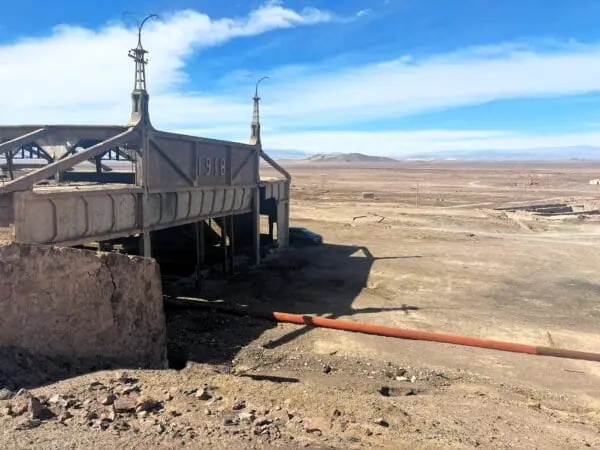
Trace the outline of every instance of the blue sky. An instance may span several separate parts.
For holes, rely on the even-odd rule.
[[[395,155],[435,151],[493,149],[510,150],[600,144],[600,0],[444,0],[254,1],[130,0],[95,2],[21,0],[0,6],[0,123],[124,123],[128,117],[134,65],[125,54],[136,43],[132,20],[122,13],[159,13],[161,20],[146,27],[144,43],[149,52],[148,81],[153,122],[157,128],[241,141],[248,140],[253,82],[266,74],[272,78],[261,84],[263,141],[266,148],[302,150],[309,152],[357,151],[370,154]]]

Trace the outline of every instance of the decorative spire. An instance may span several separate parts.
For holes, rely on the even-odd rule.
[[[258,86],[260,82],[266,79],[270,78],[266,76],[257,81],[255,88],[255,94],[253,98],[253,117],[251,127],[251,132],[250,145],[256,145],[261,146],[260,124],[259,109],[259,104],[260,98],[258,95]]]
[[[138,42],[136,48],[129,50],[128,55],[135,61],[135,69],[134,88],[131,96],[132,100],[132,108],[131,112],[130,125],[134,125],[140,122],[150,123],[148,108],[149,96],[146,89],[146,74],[145,67],[148,61],[145,56],[148,52],[143,47],[141,39],[142,29],[145,23],[150,20],[158,19],[157,15],[152,14],[144,18],[142,22],[138,22]]]

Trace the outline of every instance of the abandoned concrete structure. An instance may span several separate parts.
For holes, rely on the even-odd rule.
[[[46,356],[87,369],[108,366],[163,368],[167,363],[167,337],[160,272],[157,263],[151,259],[132,256],[34,244],[12,243],[0,246],[0,355],[12,354],[12,350],[23,351],[32,357]]]
[[[121,126],[36,125],[0,126],[0,155],[6,158],[5,172],[10,177],[0,184],[0,227],[10,227],[17,242],[74,246],[95,241],[101,244],[118,238],[139,236],[141,255],[152,256],[152,233],[185,224],[196,228],[197,259],[202,260],[205,249],[205,230],[215,230],[219,235],[227,258],[233,258],[235,240],[250,242],[255,264],[260,260],[260,214],[266,215],[277,224],[277,242],[280,247],[288,246],[290,175],[265,154],[262,148],[260,129],[258,83],[254,95],[254,109],[249,144],[158,131],[150,124],[149,93],[146,88],[146,52],[141,43],[141,32],[144,21],[139,27],[137,47],[128,52],[135,65],[134,87],[131,96],[131,111],[129,123]],[[260,179],[259,164],[261,158],[276,169],[282,177],[275,179]],[[14,170],[21,157],[46,160],[31,170]],[[114,161],[128,161],[129,170],[113,169]],[[95,170],[85,170],[81,164],[92,162]]]

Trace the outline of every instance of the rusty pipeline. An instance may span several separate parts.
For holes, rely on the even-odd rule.
[[[241,306],[233,306],[220,303],[209,302],[190,297],[178,297],[174,299],[167,299],[167,303],[176,306],[190,306],[215,310],[220,312],[300,325],[327,328],[373,335],[450,344],[524,354],[600,362],[600,353],[596,353],[500,341],[456,335],[452,334],[403,329],[321,317],[281,312],[255,310]]]

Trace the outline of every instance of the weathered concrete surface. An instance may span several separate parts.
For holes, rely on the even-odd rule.
[[[88,365],[90,369],[112,366],[157,368],[164,367],[166,360],[166,327],[163,305],[159,266],[154,260],[123,255],[18,243],[0,245],[0,348],[21,350],[30,355],[56,358],[69,364]]]

